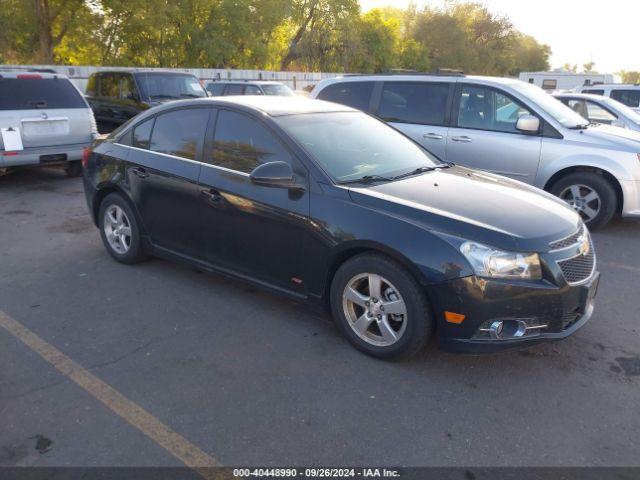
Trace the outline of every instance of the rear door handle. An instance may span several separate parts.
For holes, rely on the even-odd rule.
[[[472,140],[470,137],[466,136],[454,136],[456,137],[451,137],[451,140],[455,142],[465,143],[469,143],[473,141]]]
[[[423,138],[436,140],[440,140],[443,139],[443,135],[438,134],[434,133],[427,133],[423,135]]]
[[[220,201],[222,197],[221,196],[219,192],[213,189],[210,189],[206,190],[201,190],[201,196],[211,203],[216,203]]]
[[[149,177],[149,174],[144,168],[140,167],[136,167],[138,168],[133,168],[131,171],[133,174],[140,178],[145,178]]]

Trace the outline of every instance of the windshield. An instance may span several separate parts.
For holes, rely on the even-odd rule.
[[[622,103],[607,97],[603,97],[598,99],[606,105],[620,113],[626,117],[634,123],[640,126],[640,115],[635,111],[626,105]]]
[[[512,85],[514,89],[522,94],[538,105],[542,109],[565,127],[570,128],[576,128],[585,126],[589,123],[585,119],[563,103],[535,85],[522,82]]]
[[[295,94],[288,86],[281,84],[262,84],[261,86],[263,91],[265,95],[274,96],[294,96]]]
[[[279,125],[318,162],[321,167],[337,182],[348,182],[368,176],[390,177],[410,172],[421,167],[442,166],[441,162],[403,135],[386,124],[360,112],[334,112],[283,116],[275,118]]]
[[[183,75],[156,73],[143,73],[136,76],[144,97],[152,100],[167,99],[192,98],[207,97],[206,92],[201,85],[199,81],[195,76],[187,74]]]

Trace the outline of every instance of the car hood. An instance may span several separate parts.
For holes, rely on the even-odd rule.
[[[640,132],[623,128],[603,125],[591,126],[584,130],[579,130],[586,140],[601,145],[607,145],[616,148],[624,147],[624,148],[634,152],[640,152]]]
[[[549,243],[573,234],[581,223],[579,216],[563,202],[548,193],[523,183],[492,174],[455,166],[450,168],[440,169],[400,180],[363,187],[350,187],[350,194],[353,201],[363,206],[381,211],[389,215],[398,216],[429,230],[477,241],[503,249],[518,251],[545,251],[549,249]]]

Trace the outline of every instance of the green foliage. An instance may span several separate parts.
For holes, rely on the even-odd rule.
[[[7,63],[46,63],[170,67],[210,67],[375,72],[399,68],[423,71],[441,68],[457,68],[469,73],[500,75],[516,75],[520,70],[547,70],[550,48],[515,30],[507,18],[493,13],[481,4],[447,1],[442,8],[427,7],[419,11],[413,3],[406,9],[386,7],[362,13],[356,0],[0,0],[0,61]]]
[[[640,82],[640,71],[621,71],[619,74],[623,83],[639,84]]]

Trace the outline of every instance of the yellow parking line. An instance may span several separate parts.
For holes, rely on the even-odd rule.
[[[118,415],[177,458],[187,466],[197,471],[202,475],[208,478],[217,476],[206,467],[220,466],[217,460],[209,455],[180,435],[142,408],[122,395],[116,390],[82,367],[63,353],[0,310],[0,326],[6,330],[39,355],[63,374],[72,380]]]

